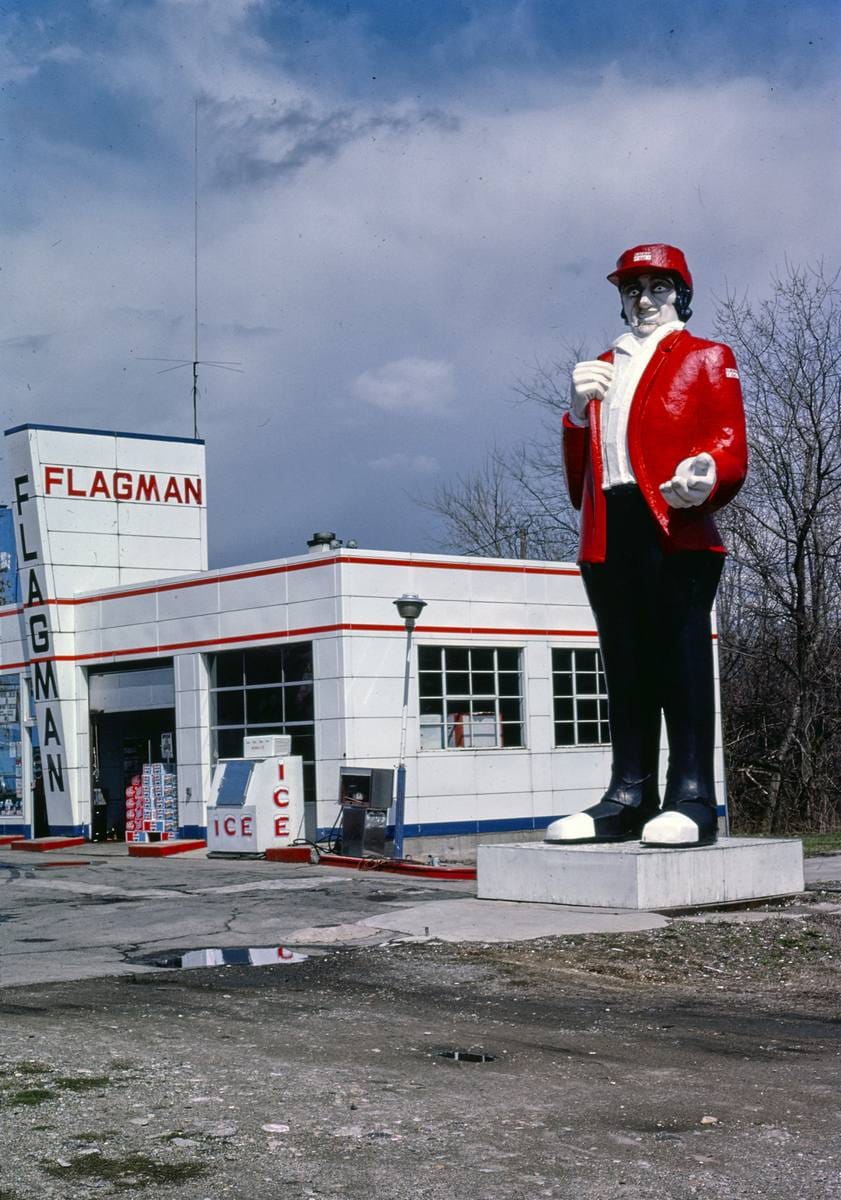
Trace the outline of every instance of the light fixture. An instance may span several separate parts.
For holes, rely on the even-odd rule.
[[[426,606],[426,602],[416,594],[404,594],[393,602],[397,608],[399,614],[406,624],[408,630],[413,628],[415,623],[422,611]]]

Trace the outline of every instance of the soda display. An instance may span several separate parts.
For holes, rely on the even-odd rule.
[[[126,842],[147,842],[151,840],[168,840],[177,837],[178,825],[177,796],[177,776],[175,770],[161,763],[144,764],[140,773],[132,776],[131,782],[125,791],[126,813]]]

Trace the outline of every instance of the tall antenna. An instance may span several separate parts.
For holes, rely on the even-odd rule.
[[[197,412],[199,347],[198,342],[199,323],[198,318],[198,157],[198,96],[194,102],[194,345],[194,350],[192,367],[193,381],[192,397],[193,401],[193,412],[194,438],[198,438]]]
[[[193,170],[194,194],[193,200],[194,234],[193,275],[194,295],[193,355],[191,360],[138,357],[138,361],[171,362],[176,364],[157,373],[161,374],[178,369],[183,366],[192,365],[193,438],[198,439],[198,423],[197,419],[198,397],[198,365],[210,366],[242,373],[241,363],[235,362],[199,360],[199,254],[198,250],[199,212],[199,101],[197,96],[194,100],[194,125]]]

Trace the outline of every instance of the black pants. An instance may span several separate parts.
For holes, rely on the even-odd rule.
[[[710,615],[723,565],[723,555],[706,551],[665,554],[658,537],[656,523],[637,487],[631,486],[607,490],[607,550],[605,563],[581,563],[582,578],[596,619],[607,682],[613,761],[612,786],[657,777],[661,712],[665,718],[669,747],[669,762],[664,807],[685,801],[699,801],[714,806],[714,746],[715,718],[713,661]]]

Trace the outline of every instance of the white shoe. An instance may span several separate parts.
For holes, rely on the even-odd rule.
[[[668,809],[646,823],[642,831],[641,840],[642,845],[665,847],[695,847],[715,842],[715,831],[702,830],[698,823],[685,813]]]
[[[594,840],[596,835],[595,823],[592,817],[586,812],[580,812],[556,820],[547,827],[545,841],[550,843],[577,842]]]

